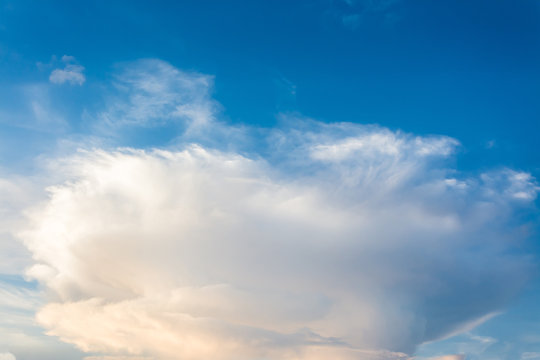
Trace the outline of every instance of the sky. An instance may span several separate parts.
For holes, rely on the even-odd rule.
[[[536,0],[466,0],[128,1],[54,1],[0,0],[0,360],[527,360],[540,359],[539,195],[540,159],[537,142],[540,125],[540,3]]]

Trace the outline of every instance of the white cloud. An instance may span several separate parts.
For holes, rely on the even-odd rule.
[[[26,223],[16,217],[0,220],[6,229],[24,229],[17,233],[33,256],[28,276],[39,280],[47,294],[36,318],[49,334],[90,353],[86,360],[193,359],[345,359],[407,360],[417,345],[471,329],[501,309],[520,288],[530,274],[531,261],[514,247],[527,235],[517,213],[532,204],[540,189],[530,174],[505,168],[466,177],[444,163],[460,144],[454,139],[442,136],[423,137],[378,127],[345,123],[329,124],[283,115],[283,127],[271,130],[228,126],[216,119],[218,106],[211,98],[212,76],[183,72],[160,60],[143,60],[121,66],[115,81],[115,95],[96,118],[107,131],[117,132],[129,127],[145,128],[180,124],[184,132],[177,144],[166,149],[88,149],[70,157],[50,158],[48,172],[30,186],[16,178],[0,178],[0,213],[13,214],[28,206]],[[0,323],[0,336],[23,348],[48,349],[49,359],[54,359],[53,346],[24,331],[16,333]],[[17,304],[20,297],[23,312],[39,306],[36,294],[0,288],[5,309]],[[51,183],[45,201],[32,192]],[[30,326],[28,318],[12,320]],[[461,359],[457,354],[443,359]]]
[[[349,137],[336,143],[326,144],[320,144],[313,146],[311,153],[313,158],[326,161],[341,161],[356,156],[362,158],[376,158],[387,155],[394,156],[405,156],[410,154],[409,150],[414,149],[415,155],[426,156],[446,156],[451,154],[456,146],[460,144],[455,139],[443,137],[424,138],[418,137],[412,139],[408,136],[382,129],[376,132],[367,132],[354,137]]]
[[[51,73],[49,77],[49,82],[56,84],[61,84],[68,83],[72,85],[82,85],[86,80],[84,73],[84,67],[80,65],[75,63],[76,59],[72,56],[63,55],[62,60],[65,64],[63,69],[54,69]]]
[[[0,354],[0,359],[14,359],[14,357],[25,359],[55,360],[62,359],[76,359],[81,357],[76,357],[78,351],[54,338],[44,335],[42,329],[35,322],[35,311],[44,304],[44,295],[42,291],[36,288],[36,284],[27,282],[19,275],[8,275],[0,273],[0,351],[10,350],[8,354]],[[9,254],[2,253],[3,256],[9,257]]]
[[[504,194],[509,198],[517,200],[530,201],[535,199],[540,188],[535,182],[531,174],[510,169],[504,169],[500,171],[491,172],[482,174],[482,181],[483,181],[492,185],[486,189],[486,193],[490,195],[495,188],[504,188]]]
[[[506,253],[516,238],[510,238],[513,203],[512,198],[515,174],[506,170],[485,178],[459,180],[470,185],[465,187],[447,186],[449,170],[430,161],[431,157],[446,158],[456,141],[444,138],[421,138],[377,128],[342,124],[331,126],[319,124],[309,131],[288,130],[287,158],[303,160],[303,167],[291,172],[291,164],[193,146],[181,151],[123,149],[114,151],[92,150],[62,161],[56,176],[64,176],[65,182],[50,188],[50,200],[30,213],[31,227],[21,235],[37,263],[28,273],[57,295],[37,315],[38,322],[53,334],[85,351],[172,359],[180,357],[192,359],[251,359],[266,357],[275,359],[356,358],[405,359],[417,345],[463,329],[504,305],[526,279],[529,267],[524,257]],[[536,195],[533,179],[519,176],[520,189]],[[348,148],[344,153],[327,147],[332,143]],[[346,129],[346,139],[335,135]]]
[[[13,236],[17,227],[21,225],[23,217],[21,213],[23,209],[35,203],[36,199],[39,199],[35,184],[27,178],[22,176],[15,176],[8,174],[0,174],[0,254],[2,254],[0,265],[0,275],[5,274],[13,275],[22,273],[25,267],[27,267],[32,263],[27,249],[18,241]],[[0,286],[0,293],[4,290]],[[2,305],[2,301],[0,298],[0,308]],[[6,299],[4,294],[4,301]]]
[[[71,63],[76,62],[76,60],[74,56],[64,55],[63,55],[61,59],[63,62],[67,63]]]

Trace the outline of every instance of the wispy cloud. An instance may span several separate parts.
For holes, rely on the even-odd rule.
[[[105,126],[109,130],[124,126],[156,127],[173,122],[182,123],[191,128],[195,129],[203,126],[213,120],[216,107],[210,96],[213,84],[213,77],[196,73],[189,73],[181,71],[163,61],[156,59],[145,59],[120,66],[114,80],[114,90],[110,96],[107,108],[97,116],[101,126]]]
[[[458,331],[450,337],[441,342],[424,344],[418,351],[423,355],[416,358],[418,360],[430,360],[449,359],[464,359],[475,360],[489,358],[495,354],[500,355],[497,359],[516,358],[509,353],[510,348],[508,344],[504,344],[497,339],[487,336],[481,336],[470,332],[465,328],[460,331]],[[427,354],[442,354],[460,354],[458,355],[434,356],[427,356]],[[471,328],[478,324],[471,323]]]

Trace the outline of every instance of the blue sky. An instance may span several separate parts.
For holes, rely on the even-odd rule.
[[[220,358],[210,350],[197,349],[196,341],[219,344],[221,359],[289,359],[291,350],[300,359],[334,358],[343,359],[540,359],[537,196],[540,159],[537,143],[540,123],[540,4],[537,0],[465,1],[353,0],[245,1],[5,1],[0,2],[0,199],[1,203],[0,290],[2,294],[0,333],[0,359],[169,359],[179,355],[186,359]],[[171,339],[195,338],[189,346],[155,339],[148,319],[168,330]],[[168,319],[159,309],[169,307],[168,313],[212,320],[212,324]],[[169,252],[190,254],[182,267],[167,257]],[[117,336],[133,325],[130,311],[136,314],[141,331]],[[269,255],[275,262],[259,269]]]

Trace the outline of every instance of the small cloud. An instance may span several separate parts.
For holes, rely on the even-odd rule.
[[[513,169],[502,169],[502,170],[481,174],[481,180],[487,184],[494,186],[491,191],[486,192],[486,196],[493,196],[495,191],[498,192],[497,196],[502,193],[506,199],[520,200],[523,201],[533,201],[537,197],[540,187],[534,177],[530,174],[525,172],[512,170]]]
[[[52,83],[58,84],[62,84],[67,82],[74,85],[76,84],[81,85],[86,81],[85,77],[83,73],[84,67],[77,65],[66,65],[65,69],[54,69],[49,78]]]
[[[83,73],[84,71],[84,67],[75,63],[76,59],[72,56],[64,55],[62,58],[62,62],[66,63],[64,69],[57,69],[53,70],[49,77],[50,82],[56,84],[63,84],[67,82],[72,85],[82,85],[86,80],[86,79]]]
[[[66,63],[75,62],[76,60],[74,56],[63,55],[61,59],[62,61]]]

